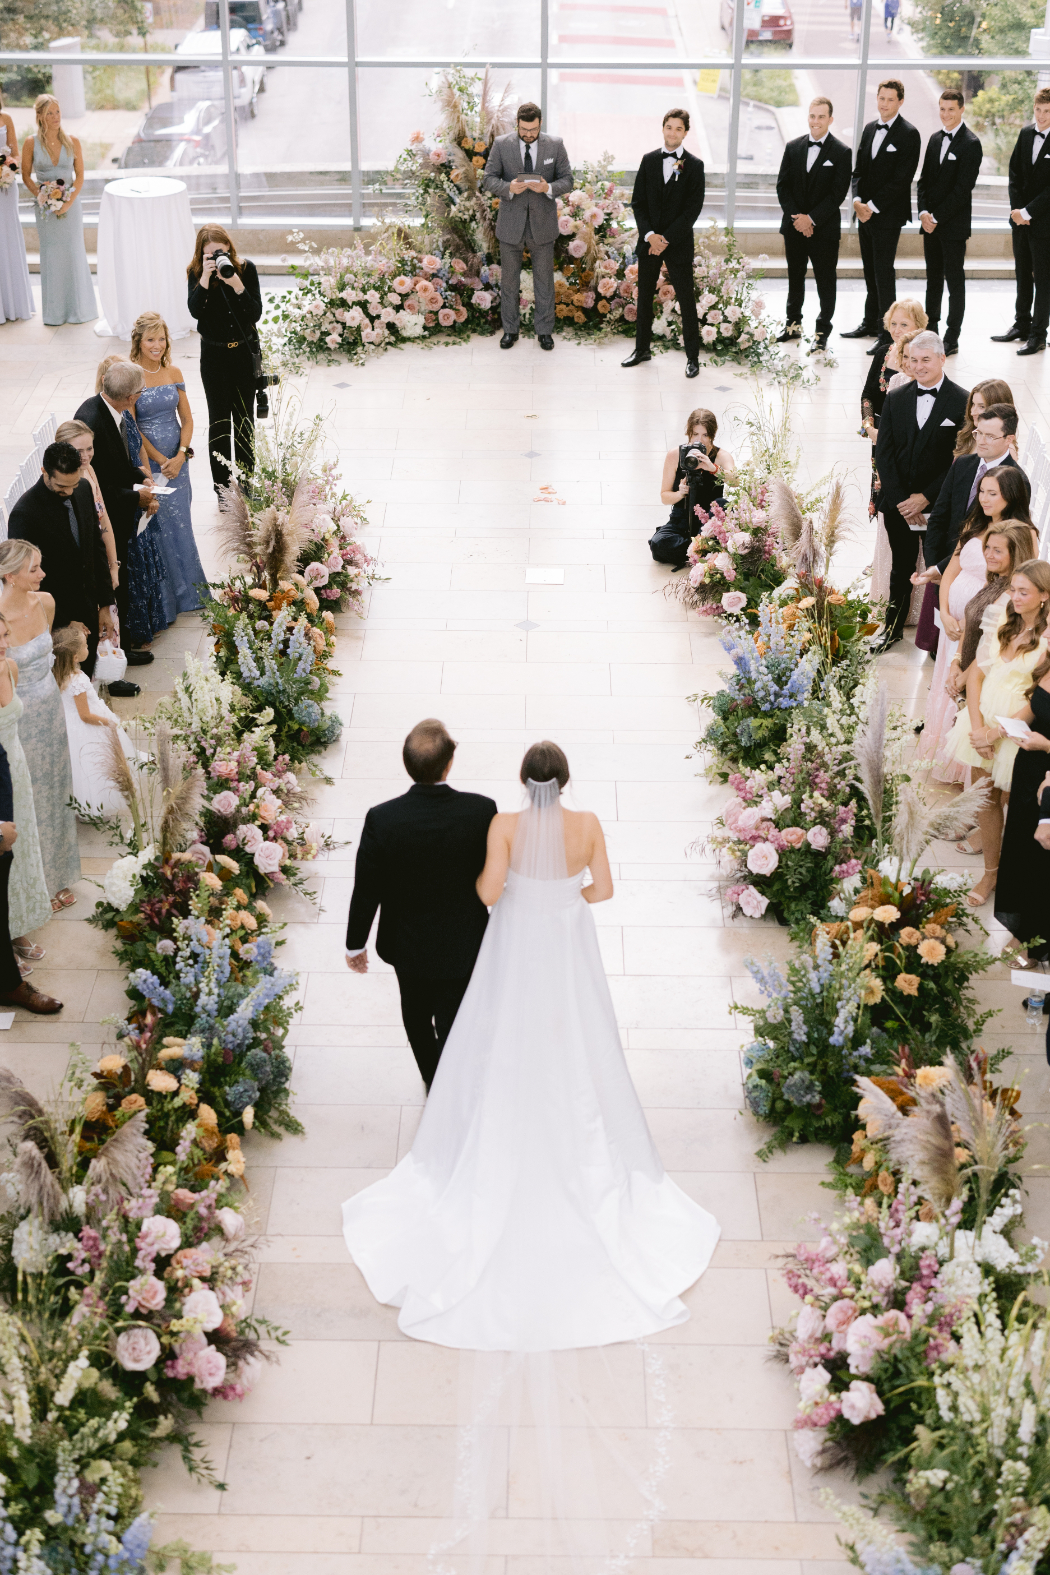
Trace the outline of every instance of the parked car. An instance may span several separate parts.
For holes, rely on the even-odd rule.
[[[171,79],[172,95],[177,98],[223,103],[224,95],[221,65],[222,40],[219,31],[193,31],[176,47],[175,54],[212,57],[217,64],[173,66]],[[264,46],[253,40],[244,28],[230,28],[230,52],[235,64],[232,72],[234,104],[242,118],[255,117],[257,95],[265,89]]]
[[[286,43],[289,26],[288,12],[284,0],[228,0],[231,29],[235,27],[245,29],[255,42],[261,43],[267,52],[274,52]],[[204,30],[213,31],[220,29],[218,0],[206,0],[204,15]]]
[[[146,116],[120,160],[119,167],[124,169],[145,168],[182,168],[198,165],[216,165],[226,161],[226,141],[224,110],[223,104],[205,100],[191,103],[180,96],[154,106]]]
[[[745,9],[745,43],[764,42],[775,42],[792,45],[794,31],[793,14],[787,0],[748,0]],[[731,40],[733,35],[735,0],[721,0],[720,20],[722,28]]]

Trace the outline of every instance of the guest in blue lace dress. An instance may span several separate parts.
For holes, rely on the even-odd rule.
[[[175,597],[167,577],[160,542],[159,507],[146,519],[145,527],[140,513],[137,532],[131,536],[127,549],[128,606],[121,639],[136,648],[148,645],[156,633],[173,623],[176,615]],[[147,478],[153,477],[147,456],[142,451],[142,437],[134,418],[128,413],[123,417],[128,439],[128,456],[132,466],[140,468]],[[95,394],[101,394],[106,371],[116,362],[128,362],[125,356],[109,355],[98,364]],[[154,499],[158,507],[162,500]]]
[[[178,613],[200,609],[199,589],[206,579],[194,538],[191,519],[192,494],[188,463],[192,450],[193,419],[181,370],[171,365],[171,342],[167,325],[158,313],[143,313],[132,328],[131,360],[142,368],[146,383],[135,407],[135,419],[142,437],[143,451],[168,486],[175,489],[173,496],[160,497],[157,518],[160,530],[160,547]]]

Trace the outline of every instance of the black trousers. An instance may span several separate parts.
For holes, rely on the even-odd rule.
[[[1050,320],[1050,236],[1041,230],[1033,236],[1032,225],[1011,225],[1011,233],[1016,282],[1015,322],[1025,333],[1037,338],[1045,338]]]
[[[915,571],[923,533],[910,530],[907,522],[894,505],[883,508],[883,517],[892,553],[889,595],[885,624],[887,634],[902,635],[913,589],[910,577]]]
[[[888,339],[888,333],[883,327],[883,319],[896,297],[895,259],[901,228],[874,229],[870,220],[858,225],[859,241],[867,294],[865,303],[864,322],[869,329]]]
[[[0,856],[0,995],[10,994],[20,986],[21,978],[12,944],[9,926],[9,884],[14,852],[8,852]]]
[[[943,289],[946,282],[948,290],[948,307],[946,334],[948,338],[957,340],[963,323],[966,294],[964,263],[967,243],[965,239],[940,238],[939,227],[931,234],[923,232],[923,240],[927,280],[925,306],[930,329],[936,332],[940,323]]]
[[[208,443],[210,465],[214,484],[228,487],[231,479],[230,459],[235,458],[239,470],[250,476],[254,470],[254,436],[255,380],[250,347],[244,345],[232,350],[201,343],[201,375],[207,400],[209,424]],[[233,437],[231,450],[231,424]]]
[[[410,1044],[426,1088],[429,1093],[441,1054],[470,979],[422,979],[398,973],[403,1021]]]
[[[788,289],[786,321],[789,326],[801,324],[806,285],[807,261],[812,263],[819,304],[816,333],[825,337],[830,334],[836,305],[837,283],[837,266],[841,232],[836,228],[817,229],[808,239],[792,227],[783,235],[788,272]]]
[[[685,354],[690,359],[697,359],[700,349],[700,334],[693,275],[693,251],[691,245],[684,249],[670,247],[658,257],[651,256],[646,242],[640,240],[638,259],[638,312],[636,324],[636,349],[647,352],[650,347],[653,316],[653,301],[662,265],[666,267],[668,277],[675,290],[681,313]]]

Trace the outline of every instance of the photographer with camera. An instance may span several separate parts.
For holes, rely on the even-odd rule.
[[[734,456],[714,443],[719,423],[712,411],[701,407],[691,411],[686,424],[686,442],[665,455],[660,494],[662,502],[672,506],[668,522],[659,528],[649,543],[654,561],[671,564],[676,570],[686,566],[688,546],[702,526],[695,513],[697,506],[708,513],[713,503],[723,496],[725,483],[734,481],[736,474]]]
[[[240,258],[226,229],[208,224],[198,232],[194,257],[187,269],[189,311],[196,320],[201,339],[201,374],[207,400],[209,423],[208,451],[215,490],[231,484],[233,457],[240,472],[249,478],[254,470],[254,424],[257,396],[261,394],[260,415],[268,414],[264,391],[270,380],[263,375],[257,324],[263,312],[257,268],[250,260]]]

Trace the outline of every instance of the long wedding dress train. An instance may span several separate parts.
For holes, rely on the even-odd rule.
[[[481,1351],[554,1351],[638,1339],[686,1321],[689,1314],[679,1297],[706,1269],[719,1235],[719,1224],[665,1175],[627,1069],[589,905],[580,898],[583,875],[566,876],[563,821],[556,784],[529,784],[531,804],[521,815],[505,889],[492,914],[469,987],[445,1047],[413,1148],[388,1177],[343,1204],[344,1237],[375,1298],[401,1308],[398,1325],[409,1336],[441,1345]]]

